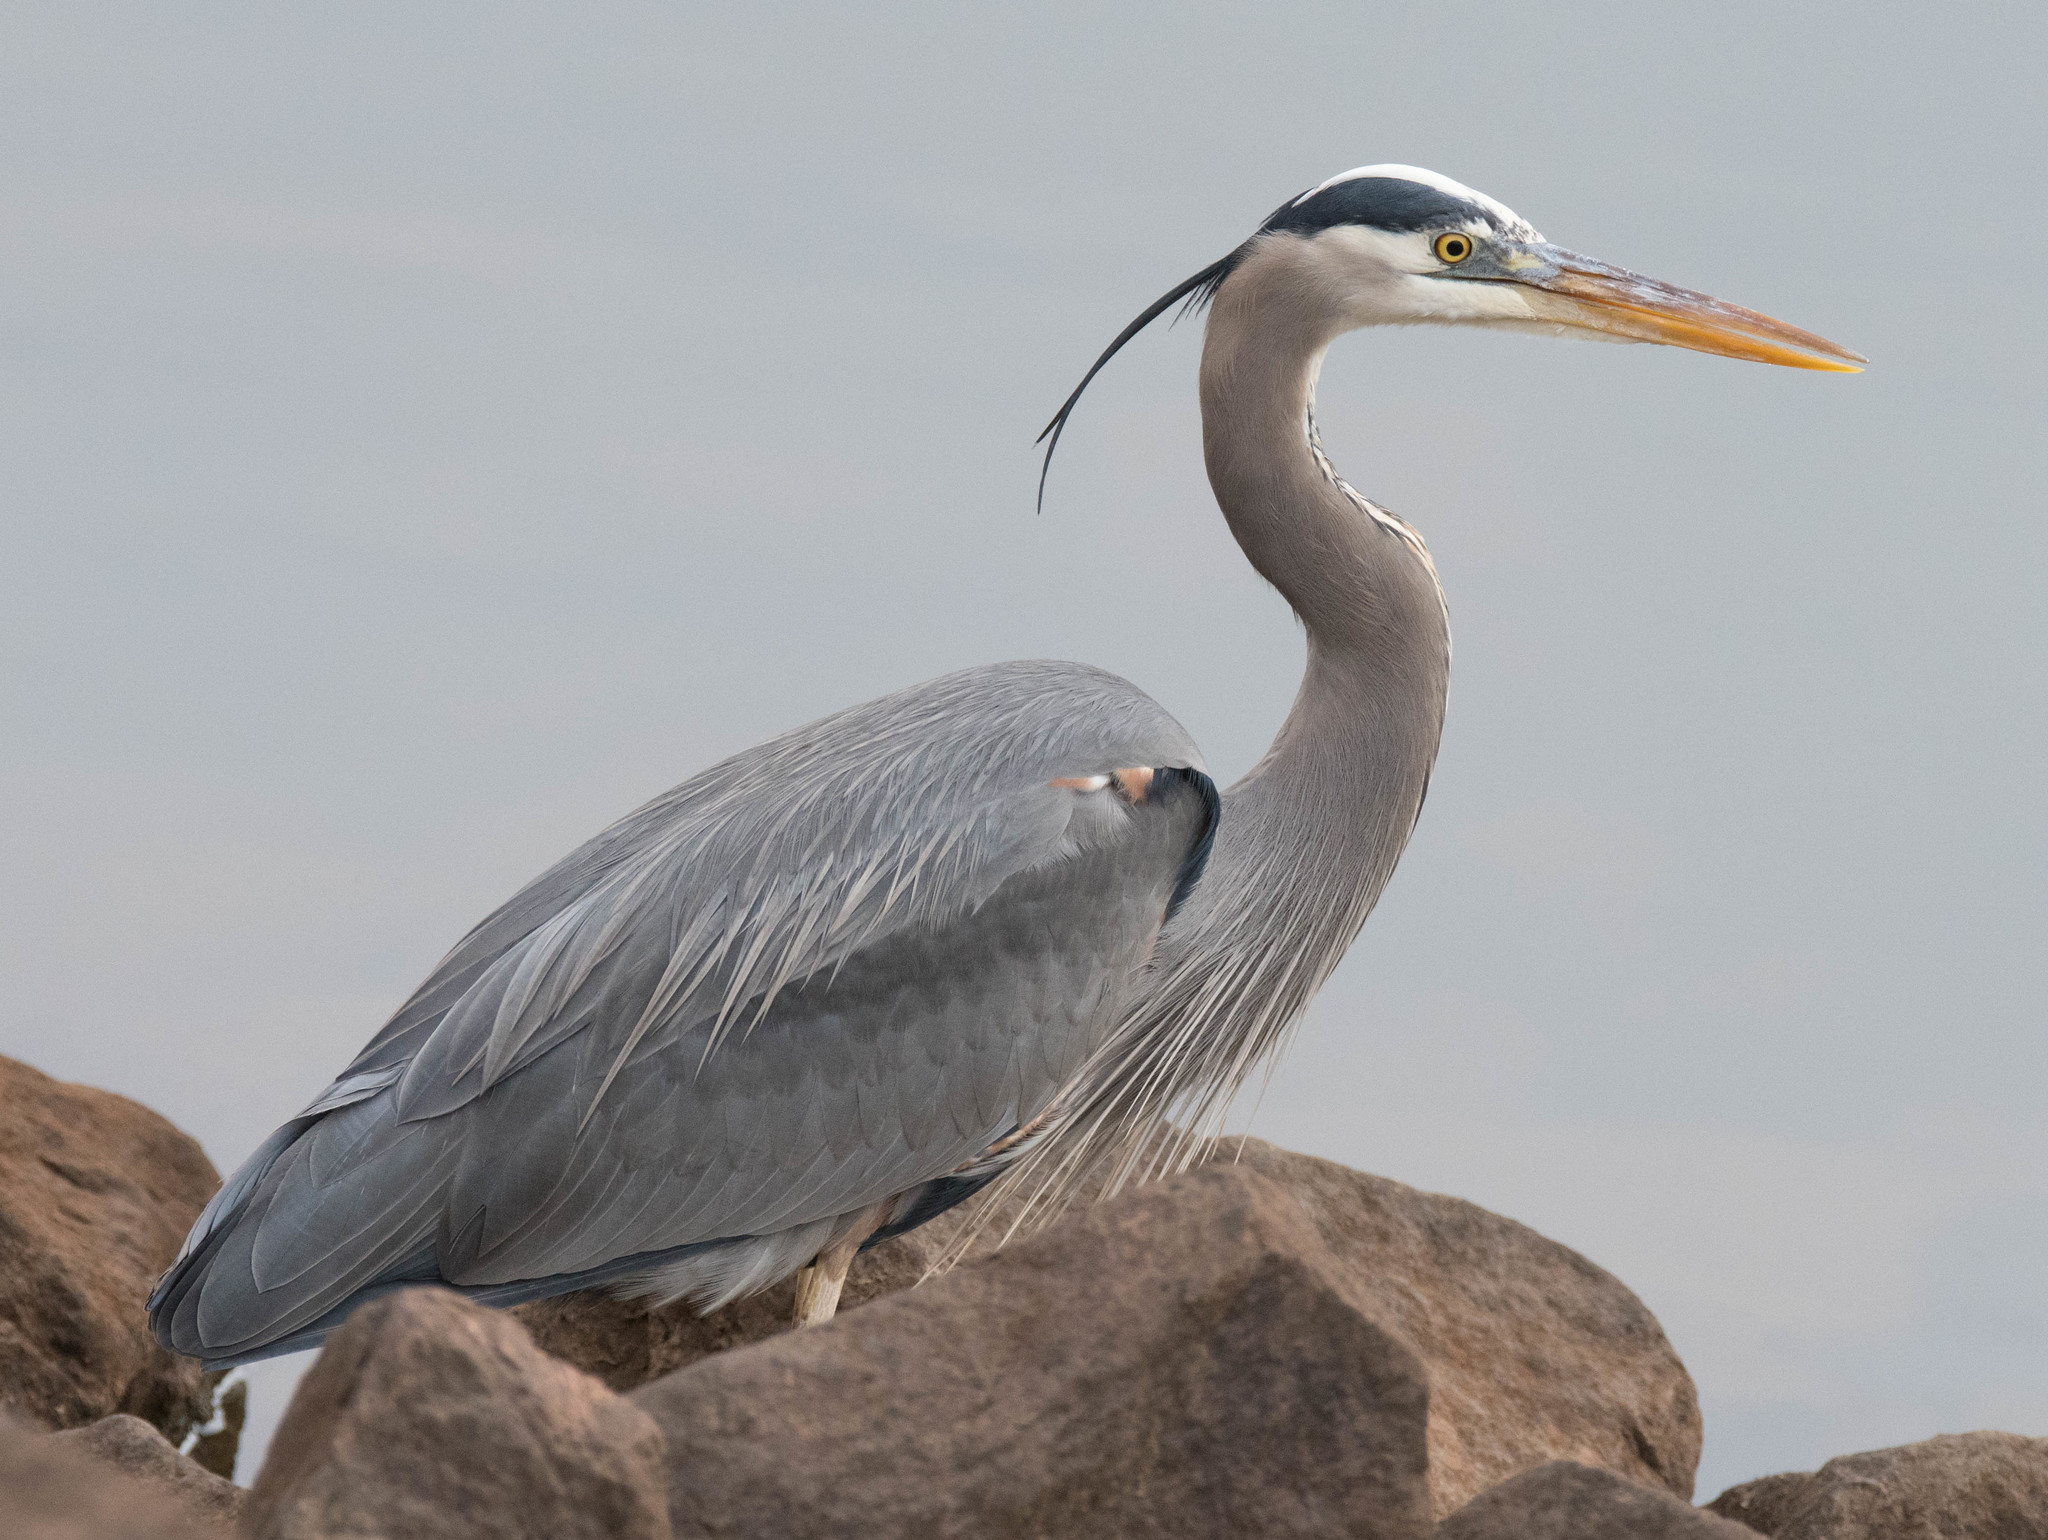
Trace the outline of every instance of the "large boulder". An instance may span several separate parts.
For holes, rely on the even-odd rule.
[[[300,1384],[271,1445],[244,1518],[245,1533],[263,1540],[309,1540],[344,1535],[396,1540],[498,1540],[528,1536],[562,1540],[670,1540],[661,1433],[645,1414],[579,1371],[539,1351],[518,1323],[442,1289],[398,1291],[359,1310],[333,1338]]]
[[[1211,1163],[1256,1171],[1272,1180],[1317,1232],[1358,1309],[1405,1340],[1424,1364],[1430,1388],[1428,1435],[1433,1512],[1440,1517],[1514,1473],[1560,1458],[1577,1461],[1690,1498],[1701,1445],[1701,1422],[1693,1383],[1651,1314],[1622,1283],[1562,1245],[1459,1199],[1434,1195],[1250,1138],[1219,1145]],[[540,1344],[622,1389],[789,1328],[794,1284],[702,1318],[685,1304],[651,1310],[642,1304],[580,1294],[524,1307],[520,1313]],[[970,1225],[983,1220],[967,1257],[988,1257],[1015,1214],[1012,1206],[984,1215],[965,1205],[918,1230],[873,1247],[854,1263],[841,1301],[841,1314],[917,1283]],[[1114,1215],[1146,1189],[1138,1189],[1105,1206]],[[1085,1299],[1091,1281],[1076,1278],[1073,1295]]]
[[[199,1365],[159,1348],[146,1327],[145,1299],[219,1180],[199,1146],[160,1116],[110,1092],[59,1082],[17,1061],[0,1057],[0,1403],[45,1427],[74,1428],[120,1412],[144,1418],[175,1440],[210,1414],[210,1395]]]
[[[0,1534],[11,1540],[223,1540],[230,1531],[193,1517],[189,1509],[146,1483],[132,1479],[85,1452],[0,1413]]]
[[[1430,1385],[1430,1479],[1438,1518],[1518,1472],[1558,1459],[1594,1467],[1690,1500],[1702,1444],[1702,1423],[1694,1384],[1653,1315],[1623,1283],[1573,1251],[1523,1225],[1470,1204],[1248,1139],[1226,1145],[1216,1156],[1261,1172],[1287,1188],[1343,1267],[1371,1317],[1412,1344],[1426,1367]]]
[[[1290,1193],[1255,1171],[1211,1168],[1147,1188],[929,1283],[850,1312],[831,1325],[715,1355],[633,1394],[668,1434],[672,1515],[677,1536],[1060,1536],[1075,1540],[1203,1535],[1350,1536],[1365,1540],[1423,1540],[1431,1525],[1426,1469],[1427,1385],[1413,1351],[1367,1315],[1358,1288]]]
[[[127,1414],[117,1414],[87,1426],[46,1436],[49,1446],[76,1453],[117,1469],[199,1525],[227,1536],[233,1533],[248,1495],[246,1491],[180,1453],[155,1426]]]
[[[1486,1491],[1447,1518],[1436,1531],[1436,1540],[1757,1540],[1757,1532],[1662,1492],[1574,1462],[1557,1461],[1526,1471]]]
[[[1708,1505],[1713,1511],[1740,1520],[1776,1540],[2035,1540],[2048,1535],[2048,1440],[1989,1431],[1940,1436],[1915,1444],[1838,1457],[1814,1473],[1771,1476],[1730,1489]]]

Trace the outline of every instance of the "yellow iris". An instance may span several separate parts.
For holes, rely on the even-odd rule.
[[[1472,238],[1466,234],[1455,232],[1447,232],[1436,237],[1431,247],[1437,259],[1448,265],[1461,262],[1471,255],[1474,245]]]

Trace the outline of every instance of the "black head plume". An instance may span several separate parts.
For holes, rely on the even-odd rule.
[[[1241,247],[1174,287],[1128,324],[1097,359],[1036,441],[1047,442],[1036,503],[1040,512],[1051,458],[1069,417],[1083,392],[1099,371],[1130,340],[1177,302],[1184,301],[1183,314],[1202,310],[1213,297],[1216,290],[1241,259],[1245,248]]]
[[[1275,236],[1311,237],[1339,226],[1358,225],[1398,232],[1454,227],[1476,220],[1520,237],[1540,239],[1504,207],[1464,188],[1409,166],[1365,167],[1312,188],[1274,210],[1250,241],[1175,287],[1131,322],[1099,357],[1038,439],[1047,443],[1038,492],[1040,510],[1052,455],[1076,402],[1099,371],[1133,337],[1178,301],[1186,300],[1183,314],[1205,308],[1220,286],[1260,238]]]

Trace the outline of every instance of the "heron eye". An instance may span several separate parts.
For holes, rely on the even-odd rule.
[[[1439,235],[1434,241],[1432,249],[1438,259],[1448,265],[1457,264],[1471,255],[1473,248],[1473,241],[1467,234],[1453,232]]]

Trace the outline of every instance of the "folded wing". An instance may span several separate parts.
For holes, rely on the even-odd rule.
[[[152,1323],[167,1345],[217,1362],[258,1355],[328,1329],[360,1298],[407,1281],[439,1281],[504,1300],[599,1283],[713,1297],[773,1281],[841,1215],[947,1177],[1048,1103],[1122,1009],[1214,823],[1215,799],[1186,733],[1141,692],[1114,676],[1076,665],[1027,662],[958,673],[820,721],[724,762],[622,820],[537,879],[465,938],[327,1091],[259,1150],[214,1200],[152,1301]],[[1178,772],[1138,784],[1111,774],[1133,765]]]

